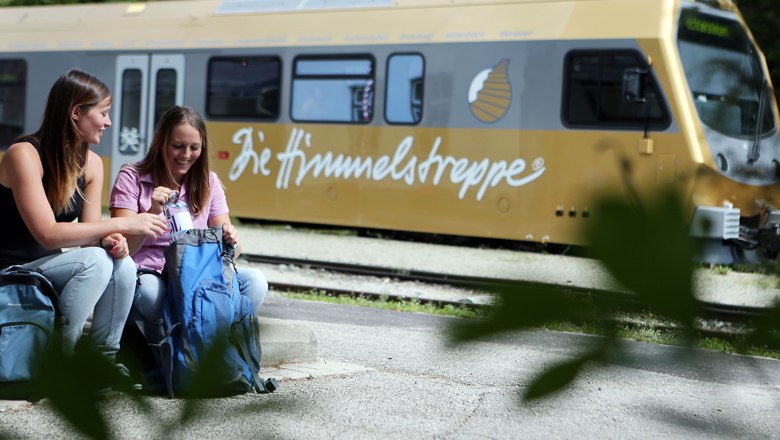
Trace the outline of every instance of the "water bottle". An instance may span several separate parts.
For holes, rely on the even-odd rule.
[[[193,228],[192,218],[187,204],[183,200],[178,197],[178,192],[173,190],[170,200],[164,205],[164,211],[169,227],[172,240],[176,240],[188,230]]]

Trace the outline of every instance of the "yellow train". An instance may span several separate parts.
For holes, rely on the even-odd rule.
[[[55,78],[70,67],[81,67],[106,81],[114,93],[113,128],[98,150],[106,160],[107,183],[122,164],[142,158],[157,116],[172,104],[183,103],[199,109],[208,121],[213,166],[226,186],[232,213],[238,217],[506,239],[542,243],[581,244],[580,228],[598,214],[590,209],[595,194],[624,187],[625,179],[642,193],[650,193],[666,183],[676,183],[690,203],[692,233],[708,243],[706,261],[727,262],[743,254],[739,249],[757,247],[774,256],[780,248],[777,208],[780,204],[780,141],[777,111],[764,59],[732,0],[184,0],[162,2],[7,8],[0,15],[0,145],[7,146],[17,134],[37,129],[46,91]],[[696,226],[704,219],[715,227],[706,231]]]

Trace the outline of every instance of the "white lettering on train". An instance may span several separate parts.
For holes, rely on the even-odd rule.
[[[284,151],[276,154],[279,166],[275,185],[277,189],[287,189],[292,181],[294,186],[301,186],[306,178],[365,179],[380,181],[389,178],[395,181],[404,181],[409,187],[417,183],[424,184],[428,182],[429,173],[433,173],[429,183],[437,187],[445,176],[455,185],[460,185],[458,199],[463,199],[471,188],[476,188],[475,199],[481,201],[487,191],[503,182],[512,187],[524,186],[541,177],[546,170],[544,159],[540,157],[534,160],[529,171],[525,159],[517,158],[510,162],[504,160],[494,161],[487,158],[476,160],[440,155],[438,151],[442,141],[441,137],[436,137],[427,157],[421,160],[415,155],[408,155],[414,144],[414,136],[407,136],[398,145],[392,155],[383,155],[377,158],[339,154],[331,152],[308,154],[312,146],[312,134],[298,128],[293,128]],[[235,181],[242,175],[251,161],[253,174],[271,175],[271,170],[267,167],[273,155],[270,147],[263,147],[259,155],[255,150],[253,142],[253,129],[247,126],[235,132],[232,142],[243,147],[231,166],[228,176],[229,181]],[[257,139],[264,145],[264,133],[258,130]]]
[[[264,148],[259,156],[254,150],[252,139],[252,128],[244,128],[237,131],[234,135],[232,140],[234,144],[242,144],[242,151],[231,166],[228,176],[229,180],[234,181],[241,175],[248,164],[249,160],[253,160],[253,166],[252,170],[255,175],[261,172],[263,176],[269,176],[271,172],[267,167],[268,162],[272,155],[270,148]],[[264,141],[264,132],[258,131],[257,135],[262,144]]]

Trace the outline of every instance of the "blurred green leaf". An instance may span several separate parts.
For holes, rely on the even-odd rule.
[[[93,439],[105,439],[110,438],[107,422],[99,407],[100,404],[112,390],[122,391],[133,399],[141,410],[150,413],[151,409],[149,403],[133,390],[130,379],[119,372],[114,363],[86,339],[81,340],[73,353],[64,353],[58,338],[54,338],[55,343],[50,344],[41,359],[40,373],[35,385],[39,393],[49,399],[53,408],[76,429]]]
[[[216,336],[198,363],[198,367],[189,378],[186,391],[180,394],[187,399],[178,422],[183,425],[190,423],[200,417],[204,408],[202,397],[216,397],[235,394],[234,390],[226,387],[225,383],[232,383],[234,378],[242,374],[238,365],[236,371],[226,371],[224,358],[230,343],[227,335],[221,334]]]
[[[623,200],[611,197],[603,199],[596,210],[598,216],[585,231],[586,240],[595,257],[599,259],[618,281],[638,296],[639,300],[657,313],[682,324],[685,331],[692,332],[696,308],[696,303],[693,293],[694,244],[688,233],[688,222],[684,216],[683,205],[672,189],[660,193],[658,197],[645,207],[630,204]]]
[[[539,327],[548,322],[587,322],[596,327],[603,337],[598,348],[586,352],[579,357],[547,369],[531,385],[524,394],[523,399],[537,399],[564,388],[576,379],[582,368],[587,362],[599,359],[616,362],[625,356],[620,344],[611,344],[617,338],[618,328],[614,319],[616,313],[650,309],[657,317],[675,321],[681,325],[686,342],[692,341],[698,305],[693,293],[694,243],[689,234],[684,206],[673,188],[665,189],[649,200],[640,199],[626,180],[626,194],[619,196],[605,196],[595,203],[594,214],[584,233],[589,250],[630,294],[596,294],[592,291],[590,296],[567,294],[565,289],[544,284],[524,283],[500,289],[497,293],[500,299],[487,320],[461,323],[453,328],[452,339],[458,343],[501,332]],[[630,298],[636,301],[625,302]]]
[[[586,363],[591,360],[591,356],[584,356],[579,358],[563,362],[553,366],[544,371],[537,377],[533,381],[526,390],[523,396],[523,400],[528,401],[546,397],[564,388],[574,381]]]
[[[37,387],[40,387],[40,392],[48,397],[53,408],[76,429],[93,439],[109,439],[109,433],[106,421],[98,406],[100,398],[99,391],[109,384],[109,369],[114,367],[106,358],[86,344],[82,345],[72,354],[63,353],[60,344],[52,344],[44,356]]]
[[[565,293],[561,288],[540,284],[525,283],[521,285],[508,285],[497,292],[498,297],[497,304],[486,320],[470,320],[460,323],[452,329],[451,335],[455,341],[464,341],[476,339],[487,335],[514,330],[538,327],[547,322],[559,320],[594,320],[605,314],[597,304]]]

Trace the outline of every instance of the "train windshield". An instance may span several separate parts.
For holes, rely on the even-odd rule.
[[[740,23],[735,20],[701,12],[695,9],[684,9],[681,15],[678,29],[678,44],[682,63],[700,119],[709,127],[727,136],[754,139],[771,132],[775,129],[771,103],[772,95],[755,46]]]

